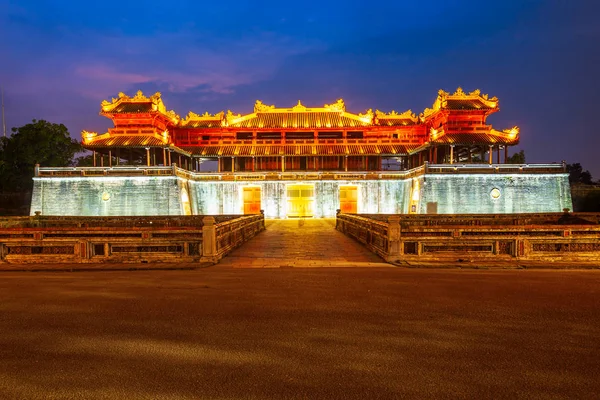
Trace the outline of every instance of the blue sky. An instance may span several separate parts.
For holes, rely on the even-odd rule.
[[[513,1],[490,2],[453,0],[420,2],[384,1],[370,3],[346,1],[308,2],[263,1],[257,2],[168,2],[155,0],[110,2],[51,1],[0,1],[0,83],[5,89],[7,127],[23,125],[34,118],[64,123],[76,139],[82,129],[104,131],[111,122],[98,115],[100,102],[122,91],[131,94],[140,89],[148,93],[161,91],[167,106],[179,113],[230,110],[241,113],[251,112],[255,99],[280,106],[293,106],[299,98],[308,106],[319,106],[343,97],[350,111],[361,112],[368,108],[403,111],[409,108],[418,113],[433,103],[438,89],[454,91],[458,85],[469,91],[477,88],[499,98],[501,111],[488,119],[498,129],[520,125],[522,141],[517,150],[524,149],[529,162],[579,162],[600,179],[600,135],[595,132],[600,90],[600,2],[583,0]]]

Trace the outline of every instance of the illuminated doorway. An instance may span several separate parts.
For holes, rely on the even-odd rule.
[[[314,185],[306,184],[295,184],[287,186],[287,217],[292,218],[304,218],[313,216],[314,194]]]
[[[261,188],[258,186],[247,186],[242,188],[243,198],[243,214],[260,214],[261,206]]]
[[[345,186],[340,186],[339,191],[340,211],[343,213],[357,213],[358,190],[357,186]]]
[[[183,215],[191,215],[192,213],[189,196],[188,192],[186,188],[182,188],[181,191],[181,202],[183,210]]]

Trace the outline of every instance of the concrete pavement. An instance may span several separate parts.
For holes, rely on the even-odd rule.
[[[190,271],[141,271],[58,273],[7,272],[0,274],[0,399],[281,399],[520,398],[596,398],[600,390],[600,271],[539,271],[519,270],[493,271],[385,268],[239,269],[217,267]]]

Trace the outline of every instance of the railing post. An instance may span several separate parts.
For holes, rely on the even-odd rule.
[[[398,215],[388,216],[388,238],[387,236],[388,244],[387,261],[394,261],[398,259],[400,255],[400,240],[401,236],[400,225],[400,218]]]
[[[217,248],[216,244],[217,242],[216,233],[215,218],[211,216],[207,216],[203,218],[202,237],[202,258],[206,259],[210,261],[217,261]]]

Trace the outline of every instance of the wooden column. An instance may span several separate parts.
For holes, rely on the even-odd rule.
[[[95,167],[97,166],[96,157],[96,153],[97,152],[93,151],[93,166]]]
[[[285,172],[285,156],[281,156],[281,172]]]
[[[347,154],[344,158],[344,169],[347,173],[348,169],[348,158]]]
[[[113,151],[109,150],[108,157],[109,167],[112,167],[112,152]]]
[[[221,159],[219,156],[217,160],[218,164],[218,173],[222,172],[221,171]]]
[[[454,155],[454,145],[450,145],[450,164],[452,164],[455,162],[453,161]]]
[[[169,148],[168,153],[168,166],[171,166],[172,164],[171,151]]]
[[[235,158],[233,157],[231,157],[231,172],[234,173],[235,171]]]
[[[120,164],[120,148],[117,148],[116,151],[116,165],[119,166]]]
[[[255,172],[255,158],[256,157],[252,156],[252,172]]]
[[[145,148],[146,150],[146,156],[147,162],[147,166],[150,166],[151,163],[149,162],[151,161],[150,158],[150,148]]]
[[[493,146],[491,145],[489,145],[489,149],[488,160],[489,164],[492,164],[493,162]]]
[[[167,152],[166,148],[163,148],[163,166],[167,166],[168,165],[167,160],[167,156],[166,152]]]

